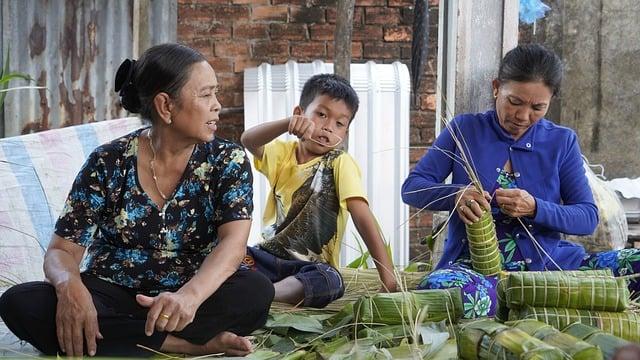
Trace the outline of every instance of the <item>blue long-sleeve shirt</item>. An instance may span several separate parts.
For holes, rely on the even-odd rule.
[[[478,114],[465,114],[455,117],[450,126],[463,144],[484,189],[491,189],[497,178],[498,174],[509,158],[516,178],[517,187],[530,193],[536,200],[536,212],[534,218],[521,218],[529,231],[546,252],[564,270],[577,269],[586,253],[581,245],[562,240],[560,233],[579,235],[592,234],[598,223],[598,212],[585,173],[577,136],[571,129],[556,125],[545,119],[538,120],[520,139],[515,140],[501,128],[495,110]],[[459,161],[460,150],[456,147],[450,132],[447,128],[438,137],[433,146],[410,173],[402,187],[403,202],[418,208],[451,211],[455,205],[455,192],[471,182]],[[457,260],[467,245],[465,227],[455,211],[449,223],[449,230],[442,258],[437,266],[439,268]],[[525,259],[529,270],[558,270],[551,260],[535,245],[523,227],[519,233],[517,245]],[[451,186],[442,186],[449,173],[453,175]]]

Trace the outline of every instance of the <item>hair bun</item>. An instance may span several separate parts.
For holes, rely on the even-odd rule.
[[[137,89],[133,81],[135,77],[135,68],[136,60],[125,59],[118,68],[115,78],[115,91],[119,93],[121,105],[125,109],[132,113],[136,113],[139,112],[141,105]]]

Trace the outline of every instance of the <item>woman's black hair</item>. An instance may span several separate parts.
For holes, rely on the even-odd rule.
[[[559,90],[563,74],[563,65],[561,59],[552,51],[539,44],[527,44],[523,45],[519,45],[507,53],[502,60],[500,66],[497,79],[501,82],[511,81],[526,82],[531,82],[540,81],[550,88],[554,96]]]
[[[142,118],[153,121],[153,114],[155,113],[153,100],[156,95],[161,92],[167,93],[172,99],[177,99],[180,91],[188,79],[192,65],[207,60],[202,54],[195,50],[183,45],[170,43],[153,46],[145,51],[138,61],[125,59],[118,69],[115,78],[115,89],[119,94],[122,107],[132,113],[139,113]]]

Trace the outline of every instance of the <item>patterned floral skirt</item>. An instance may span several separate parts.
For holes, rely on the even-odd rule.
[[[461,259],[454,263],[432,272],[425,277],[418,286],[418,289],[439,289],[457,287],[461,288],[464,310],[464,318],[468,319],[486,316],[494,316],[497,307],[496,292],[497,276],[484,276],[472,270],[470,259]],[[579,270],[603,269],[610,268],[616,277],[640,273],[640,249],[624,249],[622,250],[615,250],[585,255]],[[526,264],[519,260],[504,262],[504,268],[508,271],[526,270]],[[640,296],[640,278],[629,280],[629,288],[633,297]],[[508,241],[504,241],[500,245],[504,257],[505,251],[505,246]]]

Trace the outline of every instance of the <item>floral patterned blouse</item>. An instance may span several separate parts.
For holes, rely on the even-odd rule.
[[[88,248],[83,265],[86,272],[104,280],[151,294],[179,288],[195,274],[204,259],[218,243],[217,230],[220,225],[235,220],[250,219],[253,208],[252,197],[252,176],[250,164],[243,149],[234,143],[217,138],[211,142],[196,145],[180,182],[161,210],[142,189],[137,172],[138,139],[144,129],[140,129],[97,148],[89,157],[77,176],[55,227],[55,234]]]

